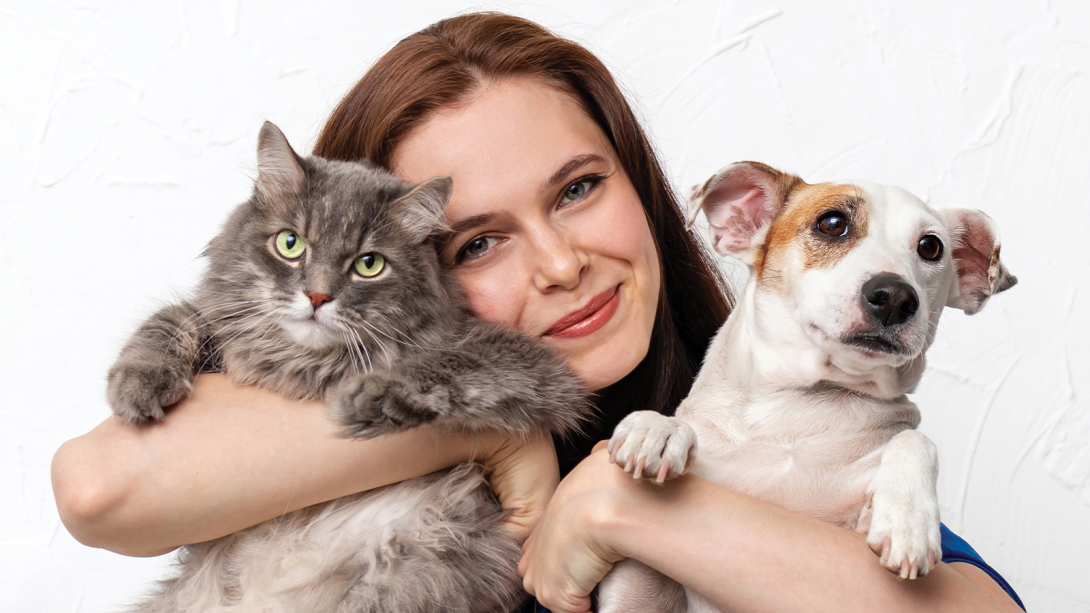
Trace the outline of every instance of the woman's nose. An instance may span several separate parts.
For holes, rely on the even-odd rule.
[[[533,281],[536,288],[543,292],[555,288],[572,289],[578,285],[588,260],[584,251],[580,249],[572,237],[561,231],[552,230],[538,234],[533,255],[534,267]]]

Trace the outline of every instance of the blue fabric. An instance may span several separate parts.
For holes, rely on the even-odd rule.
[[[1023,611],[1027,610],[1019,597],[1007,581],[995,570],[986,563],[981,557],[967,542],[947,528],[944,524],[940,524],[941,536],[941,546],[944,563],[958,562],[970,564],[979,568],[986,573],[1002,587]]]
[[[1019,597],[1010,585],[1000,574],[987,564],[975,550],[963,539],[948,529],[944,524],[940,524],[942,556],[945,563],[958,562],[970,564],[979,568],[986,573],[1001,586],[1023,611],[1027,610]],[[535,601],[530,608],[524,609],[533,613],[548,613],[550,612]]]

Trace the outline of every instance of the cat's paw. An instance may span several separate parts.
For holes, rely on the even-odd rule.
[[[682,475],[691,467],[696,452],[696,433],[690,425],[679,419],[650,411],[639,411],[630,414],[617,426],[608,446],[611,460],[638,479],[644,476],[653,477],[658,483]]]
[[[924,493],[906,496],[904,492],[893,493],[879,488],[870,495],[860,517],[860,528],[867,530],[867,544],[880,558],[881,565],[904,580],[925,576],[942,558],[938,500]]]
[[[354,378],[340,388],[332,405],[336,419],[346,427],[345,435],[368,438],[385,433],[403,430],[431,422],[440,416],[445,403],[440,390],[433,389],[426,392],[409,382],[395,376],[379,373],[372,373]]]
[[[131,424],[138,425],[150,422],[161,421],[165,415],[164,408],[171,406],[186,397],[192,389],[192,380],[159,364],[120,362],[111,367],[107,379],[107,400],[115,414]]]

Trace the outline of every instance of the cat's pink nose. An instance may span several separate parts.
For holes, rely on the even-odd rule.
[[[309,298],[314,309],[317,310],[322,305],[333,300],[329,295],[311,291],[304,291],[305,295]]]

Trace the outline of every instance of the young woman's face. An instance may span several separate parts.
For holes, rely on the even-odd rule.
[[[393,169],[399,176],[413,183],[435,176],[452,176],[455,188],[446,212],[454,233],[441,252],[443,262],[457,271],[475,315],[540,338],[563,355],[592,391],[612,384],[633,370],[648,351],[661,283],[661,272],[653,239],[640,201],[605,134],[571,97],[537,80],[522,78],[494,82],[474,94],[466,105],[437,112],[398,146],[393,157]]]

